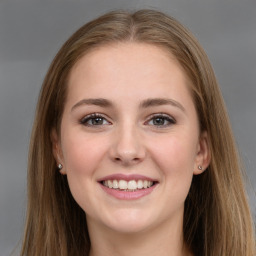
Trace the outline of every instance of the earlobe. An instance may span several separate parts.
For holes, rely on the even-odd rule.
[[[58,136],[57,132],[54,128],[51,132],[52,151],[52,152],[56,162],[57,168],[58,168],[60,173],[64,175],[66,174],[63,167],[63,160],[61,147]]]
[[[198,149],[195,161],[194,171],[194,175],[196,175],[200,174],[205,171],[208,167],[211,159],[209,138],[207,132],[205,131],[201,133],[198,144]]]

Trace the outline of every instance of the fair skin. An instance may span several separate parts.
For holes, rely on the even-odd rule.
[[[90,256],[113,255],[123,256],[134,255],[170,255],[174,256],[191,255],[184,244],[183,237],[183,221],[184,203],[190,187],[193,175],[201,174],[208,166],[210,159],[206,132],[199,131],[198,118],[189,88],[189,81],[181,67],[171,54],[156,46],[136,43],[120,43],[99,48],[90,52],[80,59],[72,69],[68,83],[68,93],[62,119],[60,136],[54,130],[52,136],[56,161],[63,164],[62,174],[67,176],[71,192],[76,201],[86,213],[91,245]],[[116,181],[118,188],[111,188]],[[138,187],[140,182],[147,187]],[[202,171],[197,167],[202,165]]]

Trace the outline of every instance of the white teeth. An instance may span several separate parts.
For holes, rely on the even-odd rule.
[[[126,181],[124,180],[107,180],[103,182],[103,185],[110,188],[124,190],[129,190],[133,191],[139,189],[145,189],[150,187],[154,184],[153,183],[152,181],[142,180],[135,181],[135,180]]]
[[[113,188],[113,184],[111,180],[109,180],[107,181],[107,185],[109,188]]]
[[[137,189],[137,182],[134,180],[132,180],[128,182],[128,188],[129,190],[133,190]]]
[[[113,188],[117,189],[118,187],[119,189],[119,185],[117,180],[113,180],[113,184],[112,182]]]
[[[137,183],[137,185],[138,189],[142,189],[143,187],[143,181],[141,180],[140,179]]]
[[[127,181],[123,180],[120,180],[119,183],[119,189],[124,189],[122,190],[127,189],[128,186]],[[130,189],[130,188],[129,187],[129,189]]]

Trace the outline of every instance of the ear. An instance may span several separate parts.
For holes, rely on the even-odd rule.
[[[61,174],[65,175],[66,173],[63,162],[63,156],[61,146],[60,140],[58,135],[56,129],[54,129],[51,131],[51,135],[52,149],[53,155],[55,159],[57,167],[59,168],[58,165],[61,164],[62,166],[61,170],[60,168],[59,170]]]
[[[209,139],[208,135],[206,131],[205,131],[201,133],[198,143],[197,153],[196,156],[194,168],[194,175],[196,175],[200,174],[206,170],[210,163],[211,158],[211,154],[209,144]]]

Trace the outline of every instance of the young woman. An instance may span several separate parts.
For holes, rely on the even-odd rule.
[[[119,11],[109,13],[83,26],[65,43],[53,61],[44,81],[39,99],[31,141],[28,172],[28,199],[27,220],[22,255],[30,256],[49,255],[73,256],[128,255],[203,255],[207,256],[226,255],[255,256],[254,229],[241,174],[241,169],[226,111],[212,68],[205,53],[193,36],[177,21],[157,11],[142,10],[134,13]]]

